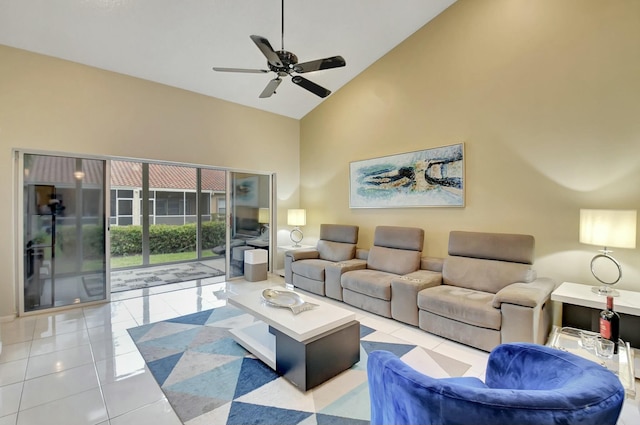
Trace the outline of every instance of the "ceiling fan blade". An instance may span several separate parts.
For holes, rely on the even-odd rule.
[[[331,91],[324,88],[315,83],[312,82],[300,76],[292,76],[292,82],[300,86],[322,98],[324,98],[331,94]]]
[[[325,58],[307,62],[295,64],[293,67],[294,71],[299,73],[303,73],[340,67],[344,67],[346,63],[343,57],[339,56],[335,56],[333,57]]]
[[[256,69],[231,68],[215,67],[211,68],[215,71],[222,72],[230,72],[251,73],[265,73],[269,72],[268,70]]]
[[[261,51],[267,59],[270,64],[276,67],[282,67],[284,66],[282,62],[276,52],[275,52],[267,39],[261,36],[257,35],[251,35],[250,37]]]
[[[271,80],[267,85],[260,95],[259,98],[267,98],[273,95],[280,84],[283,81],[279,78],[274,78],[276,79]]]

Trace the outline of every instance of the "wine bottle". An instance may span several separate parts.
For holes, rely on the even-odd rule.
[[[605,310],[601,311],[600,316],[600,333],[603,338],[610,340],[614,343],[614,354],[618,354],[619,328],[620,318],[618,313],[614,311],[613,304],[613,297],[607,295],[607,305]]]

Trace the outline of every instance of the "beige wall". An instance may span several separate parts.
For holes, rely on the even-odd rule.
[[[309,210],[305,236],[317,237],[320,222],[359,224],[361,229],[360,247],[370,246],[375,225],[405,225],[425,228],[425,254],[445,257],[449,230],[462,230],[525,233],[535,235],[538,273],[557,279],[597,284],[589,270],[589,262],[599,248],[578,243],[579,208],[640,209],[640,2],[636,0],[460,0],[301,120],[301,206]],[[466,208],[349,209],[349,162],[375,157],[458,143],[466,143]],[[624,275],[617,287],[640,291],[640,245],[637,250],[616,249],[613,255],[622,263]]]
[[[580,208],[640,208],[640,48],[640,3],[636,0],[461,0],[324,102],[300,122],[169,87],[38,55],[0,46],[0,180],[0,197],[14,200],[12,148],[144,158],[278,172],[279,236],[287,238],[286,208],[300,205],[308,209],[305,243],[313,241],[322,222],[353,223],[361,225],[360,247],[370,246],[374,227],[379,224],[420,226],[426,230],[425,254],[444,257],[450,229],[529,233],[536,236],[539,273],[556,279],[595,283],[587,267],[597,248],[578,243],[578,214]],[[348,162],[457,143],[466,143],[466,208],[350,209],[348,202]],[[0,318],[14,313],[15,303],[14,249],[14,203],[0,212]],[[617,249],[614,255],[623,264],[624,276],[618,287],[640,291],[640,250]]]
[[[299,121],[146,81],[6,47],[0,46],[0,182],[0,198],[6,200],[14,200],[14,186],[12,149],[17,148],[95,155],[117,156],[181,162],[278,173],[279,208],[298,207]],[[16,277],[13,272],[16,253],[13,210],[14,202],[7,202],[7,206],[0,211],[0,232],[3,242],[0,246],[0,318],[11,315],[15,312]],[[286,215],[279,214],[285,226]]]

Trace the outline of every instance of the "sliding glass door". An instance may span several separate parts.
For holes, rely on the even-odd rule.
[[[133,289],[126,278],[116,276],[117,271],[124,275],[132,270],[165,264],[187,263],[207,271],[198,273],[220,280],[244,276],[244,252],[249,249],[263,249],[269,252],[274,233],[270,229],[274,199],[273,175],[231,171],[178,164],[158,164],[149,162],[94,159],[35,153],[17,153],[18,168],[21,172],[19,179],[19,247],[24,253],[18,265],[20,280],[20,313],[109,299],[109,292]],[[134,285],[140,280],[135,276]]]
[[[37,154],[23,154],[19,161],[22,165],[22,243],[24,258],[22,266],[21,303],[21,313],[106,299],[108,284],[108,261],[105,249],[106,245],[105,182],[106,169],[104,160],[89,159]]]
[[[134,269],[182,263],[196,263],[215,277],[225,274],[225,226],[226,200],[226,174],[224,170],[201,168],[187,165],[111,160],[111,262],[114,273],[123,272],[127,269]],[[135,276],[126,277],[130,284],[115,276],[112,291],[132,289],[135,284],[144,288],[145,282],[135,282]]]

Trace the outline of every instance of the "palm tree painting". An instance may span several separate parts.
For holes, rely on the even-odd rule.
[[[464,143],[394,155],[359,161],[350,162],[350,208],[433,207],[464,207]]]

